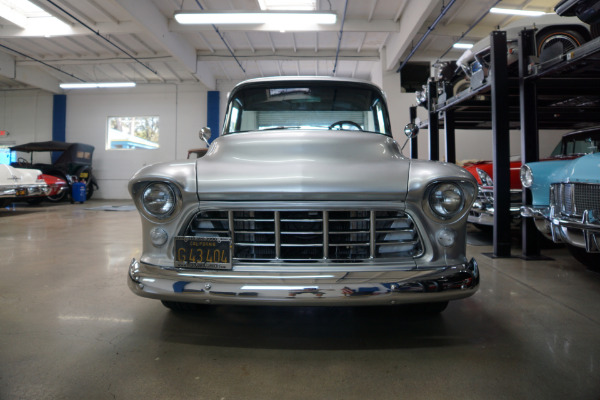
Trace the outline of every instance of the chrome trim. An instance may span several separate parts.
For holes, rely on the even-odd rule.
[[[0,193],[0,198],[22,198],[34,196],[42,196],[46,195],[49,191],[49,186],[45,184],[40,184],[36,185],[18,185],[2,186]],[[16,192],[20,190],[26,190],[28,194],[21,196],[17,196]]]
[[[449,301],[469,297],[477,291],[480,278],[477,262],[473,259],[462,264],[437,268],[368,273],[336,272],[279,273],[220,271],[200,271],[193,273],[163,269],[132,259],[129,268],[128,286],[136,294],[143,297],[165,300],[196,303],[218,304],[320,306],[396,305],[414,303]]]
[[[271,210],[264,210],[260,208],[238,209],[217,208],[201,209],[191,219],[181,236],[211,236],[232,237],[233,253],[232,257],[236,263],[244,262],[248,263],[265,262],[297,263],[360,262],[377,260],[410,260],[421,256],[425,252],[423,241],[418,227],[413,218],[402,209],[388,209],[347,209],[325,208],[312,210],[282,208]],[[401,250],[389,246],[411,246]]]
[[[576,247],[585,248],[587,253],[600,253],[600,224],[598,220],[591,218],[588,209],[584,211],[581,219],[574,217],[566,217],[555,211],[555,206],[550,207],[550,214],[549,219],[551,227],[551,232],[553,241],[558,243],[565,242]]]
[[[166,179],[148,179],[150,180],[136,182],[131,188],[131,194],[138,210],[142,216],[150,221],[157,223],[165,223],[172,220],[178,216],[183,206],[182,189],[173,181]],[[173,192],[175,199],[175,203],[173,209],[167,214],[163,216],[154,216],[148,212],[142,199],[144,191],[149,186],[156,183],[162,183],[167,185]]]

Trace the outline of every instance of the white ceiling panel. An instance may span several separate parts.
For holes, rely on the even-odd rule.
[[[373,68],[380,68],[382,52],[386,52],[388,64],[383,67],[393,72],[439,15],[448,0],[317,0],[318,10],[335,12],[339,21],[333,26],[322,26],[316,31],[287,31],[271,30],[266,26],[180,26],[172,17],[178,11],[259,10],[258,0],[32,0],[35,5],[68,24],[68,33],[47,37],[5,21],[0,26],[0,52],[14,62],[15,68],[34,68],[42,75],[48,75],[59,82],[96,81],[134,81],[141,84],[200,82],[214,90],[217,80],[234,80],[273,75],[333,75],[337,56],[336,76],[370,79]],[[435,29],[415,53],[414,60],[434,60],[450,47],[474,21],[486,12],[496,0],[457,0]],[[497,27],[512,21],[514,17],[489,14],[465,37],[464,41],[477,42]],[[557,0],[503,0],[501,6],[551,12]],[[28,82],[18,82],[14,76],[3,75],[0,69],[0,90],[28,87]],[[451,50],[446,58],[454,59],[461,55],[461,51]],[[413,29],[407,28],[417,21],[424,21]],[[62,93],[57,84],[55,92]]]

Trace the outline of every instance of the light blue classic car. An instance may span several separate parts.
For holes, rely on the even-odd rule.
[[[588,149],[591,154],[576,159],[540,162],[536,162],[523,165],[521,172],[522,185],[532,190],[532,205],[521,207],[521,214],[525,217],[533,217],[539,230],[547,237],[558,243],[564,242],[573,256],[580,262],[590,268],[597,270],[600,264],[600,155],[597,142],[590,139]]]

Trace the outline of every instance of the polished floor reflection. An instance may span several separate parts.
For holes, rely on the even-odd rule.
[[[76,205],[20,206],[0,211],[0,399],[346,399],[600,399],[600,275],[586,270],[560,248],[543,250],[552,260],[526,262],[518,258],[494,259],[482,254],[493,251],[485,237],[474,231],[467,255],[477,257],[482,275],[480,292],[470,298],[452,303],[440,316],[424,317],[399,308],[341,308],[213,307],[196,313],[172,313],[157,301],[135,297],[125,285],[128,262],[140,254],[140,224],[137,211],[105,211],[97,207],[126,203],[93,201]]]

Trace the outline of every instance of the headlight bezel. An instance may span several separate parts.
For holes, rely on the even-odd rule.
[[[425,213],[435,220],[445,224],[449,223],[453,223],[461,219],[469,210],[475,198],[477,187],[471,182],[459,180],[439,180],[429,183],[424,193],[423,200],[423,210],[427,212]],[[456,210],[445,213],[441,213],[437,210],[433,201],[435,198],[435,191],[445,185],[450,185],[458,190],[460,194],[460,203]]]
[[[493,180],[489,174],[485,171],[479,168],[476,168],[476,171],[480,180],[481,180],[482,186],[487,187],[493,187],[494,185]]]
[[[533,173],[531,169],[527,164],[523,164],[521,167],[520,172],[520,177],[521,183],[524,188],[529,188],[533,186],[534,178]]]
[[[136,201],[138,205],[138,208],[145,217],[153,222],[162,223],[172,220],[179,212],[182,206],[182,197],[181,192],[176,185],[169,181],[154,180],[145,182],[138,186]],[[169,209],[163,212],[156,212],[149,207],[145,197],[150,189],[157,186],[160,187],[162,186],[162,190],[169,193],[169,195],[172,199],[172,204]]]

